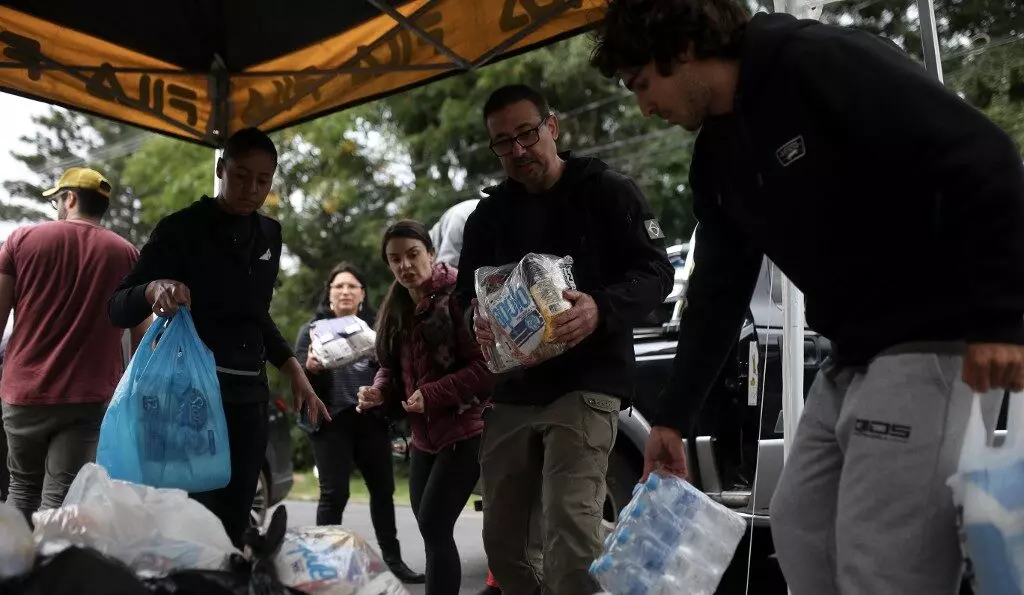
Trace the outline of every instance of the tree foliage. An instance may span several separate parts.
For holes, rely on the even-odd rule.
[[[34,136],[20,139],[36,149],[32,152],[11,154],[38,175],[35,181],[6,181],[3,186],[12,197],[25,200],[34,205],[27,207],[14,203],[0,205],[0,220],[17,221],[38,221],[52,218],[54,213],[47,198],[42,197],[40,193],[54,185],[67,168],[80,166],[91,167],[103,173],[112,184],[111,205],[105,219],[108,227],[134,244],[142,245],[152,226],[144,220],[144,212],[130,189],[121,184],[122,174],[133,154],[151,135],[129,126],[53,107],[48,113],[33,118],[38,127]]]

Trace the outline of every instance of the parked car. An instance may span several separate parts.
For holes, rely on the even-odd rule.
[[[269,419],[269,436],[265,459],[258,481],[251,512],[251,520],[254,526],[263,526],[266,520],[268,510],[285,499],[293,487],[293,468],[291,438],[292,423],[288,411],[288,404],[282,397],[275,397],[268,409]]]

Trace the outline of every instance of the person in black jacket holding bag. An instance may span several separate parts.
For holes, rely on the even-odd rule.
[[[414,572],[403,562],[397,535],[394,501],[395,487],[389,421],[380,411],[356,412],[358,388],[372,384],[378,365],[373,356],[340,368],[326,369],[311,351],[311,328],[316,321],[357,315],[372,328],[375,323],[375,311],[367,305],[364,277],[351,264],[341,263],[330,272],[322,300],[311,321],[300,328],[295,347],[296,358],[301,362],[311,383],[324,400],[332,419],[319,425],[311,434],[316,464],[319,471],[320,497],[317,510],[317,525],[340,525],[350,493],[349,488],[353,464],[359,469],[370,494],[370,514],[383,559],[395,576],[405,583],[416,584],[425,582],[425,575]]]
[[[190,495],[217,515],[231,540],[239,547],[249,523],[249,515],[268,441],[268,407],[270,394],[265,365],[268,360],[289,377],[296,409],[305,410],[311,422],[330,417],[268,311],[278,275],[282,244],[280,223],[258,213],[269,194],[277,165],[277,150],[269,137],[256,128],[238,131],[227,140],[223,158],[217,164],[217,175],[221,182],[221,193],[215,198],[205,197],[161,220],[144,246],[136,264],[109,301],[109,315],[113,325],[132,329],[152,313],[165,317],[173,316],[181,305],[189,306],[200,338],[214,354],[228,430],[232,470],[230,483],[222,489]]]

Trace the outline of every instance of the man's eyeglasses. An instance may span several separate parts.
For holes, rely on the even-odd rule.
[[[514,137],[491,142],[490,147],[491,151],[498,157],[504,157],[509,155],[513,152],[515,143],[525,149],[538,143],[540,139],[540,130],[551,116],[550,114],[543,117],[539,124],[532,128],[520,133]]]

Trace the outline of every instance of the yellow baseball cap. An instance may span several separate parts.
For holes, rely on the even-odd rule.
[[[51,196],[64,189],[72,189],[76,188],[90,190],[94,190],[109,199],[112,188],[108,180],[99,172],[88,168],[78,167],[69,169],[62,175],[55,187],[45,191],[41,194],[45,197]]]

